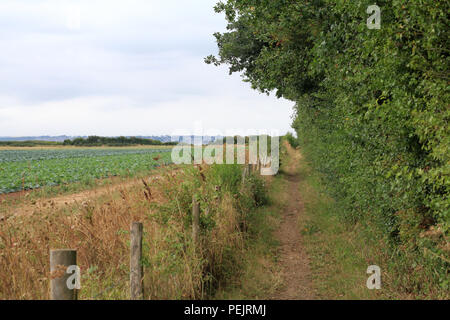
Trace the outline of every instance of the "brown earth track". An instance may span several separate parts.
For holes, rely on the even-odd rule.
[[[16,216],[25,216],[34,214],[38,210],[45,207],[50,206],[55,209],[71,205],[77,203],[82,203],[87,200],[94,199],[118,190],[125,190],[137,185],[142,185],[142,178],[134,178],[129,180],[123,181],[102,187],[100,187],[72,194],[53,197],[51,198],[39,199],[32,203],[27,203],[10,209],[12,210],[5,217]],[[159,179],[163,176],[157,172],[145,178],[147,182]],[[174,175],[180,169],[174,168],[169,172]],[[18,196],[23,196],[27,192],[23,192]]]
[[[287,146],[290,162],[284,170],[284,177],[287,185],[286,189],[288,193],[286,206],[282,209],[282,221],[275,233],[275,237],[280,243],[278,255],[278,262],[280,266],[284,285],[275,294],[271,299],[276,300],[310,300],[315,298],[315,293],[313,289],[311,273],[309,265],[309,259],[304,247],[301,234],[298,226],[298,222],[302,217],[304,213],[304,207],[299,190],[299,183],[301,178],[297,170],[301,156],[298,150],[295,150],[288,145]]]

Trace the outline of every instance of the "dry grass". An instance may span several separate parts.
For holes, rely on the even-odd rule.
[[[68,205],[62,208],[49,206],[39,208],[32,216],[12,216],[0,222],[0,299],[49,299],[49,250],[63,248],[78,249],[78,262],[82,276],[79,297],[83,299],[129,299],[129,227],[134,220],[144,224],[143,254],[145,299],[195,299],[207,297],[236,267],[243,240],[241,230],[242,213],[236,210],[236,196],[226,192],[214,193],[215,187],[200,179],[197,173],[181,171],[176,173],[167,173],[150,183],[135,185],[127,189],[116,189],[93,200]],[[200,247],[194,247],[191,240],[190,213],[188,204],[189,186],[196,189],[202,205],[202,220],[206,225],[202,231]],[[207,214],[204,209],[213,202]],[[209,168],[204,168],[206,176]]]

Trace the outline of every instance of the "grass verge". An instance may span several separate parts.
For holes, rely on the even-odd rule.
[[[433,291],[426,287],[426,281],[422,281],[422,287],[413,290],[405,285],[411,282],[414,273],[402,272],[398,270],[424,270],[426,266],[417,261],[415,265],[410,266],[411,260],[402,259],[401,255],[395,255],[384,240],[377,236],[375,227],[368,222],[352,224],[341,220],[345,215],[338,202],[329,196],[319,174],[313,170],[307,160],[301,158],[298,169],[301,179],[299,190],[305,205],[304,219],[299,221],[299,231],[304,237],[304,245],[310,258],[314,284],[321,299],[435,299],[443,298],[442,293],[428,294]],[[365,284],[370,274],[365,274],[369,265],[378,265],[381,269],[381,278],[382,286],[380,290],[369,290]]]
[[[266,206],[258,208],[247,215],[248,223],[247,233],[245,238],[244,253],[240,272],[215,294],[215,299],[229,299],[233,300],[250,299],[267,299],[276,292],[276,290],[282,286],[282,280],[279,266],[277,262],[276,250],[279,244],[277,240],[274,238],[273,233],[280,223],[281,219],[279,208],[283,206],[283,201],[282,197],[284,188],[283,180],[281,176],[275,176],[271,181],[266,180],[270,191],[268,196],[269,200]]]
[[[337,203],[327,195],[322,186],[318,175],[312,170],[307,162],[302,157],[298,169],[301,176],[299,190],[305,206],[305,211],[302,219],[298,221],[299,231],[303,235],[304,245],[310,258],[314,285],[319,299],[375,299],[384,297],[381,290],[369,290],[366,286],[366,281],[369,275],[366,274],[367,267],[373,264],[380,265],[372,248],[373,248],[359,231],[357,225],[350,227],[340,222],[336,211],[340,210]]]

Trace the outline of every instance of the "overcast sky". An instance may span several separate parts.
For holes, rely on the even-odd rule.
[[[200,123],[204,130],[216,129],[224,132],[228,130],[273,129],[285,133],[290,127],[293,102],[261,94],[254,90],[237,75],[229,76],[227,68],[207,65],[202,61],[208,54],[216,54],[217,49],[213,32],[225,30],[224,16],[213,11],[216,0],[24,0],[0,0],[0,136],[57,135],[138,135],[171,134],[176,130],[191,130]]]

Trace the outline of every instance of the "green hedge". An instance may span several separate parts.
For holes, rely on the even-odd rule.
[[[293,1],[271,0],[251,1],[237,0],[216,5],[216,12],[225,12],[229,31],[223,34],[216,34],[219,50],[219,57],[209,56],[205,62],[217,64],[230,64],[230,72],[242,72],[255,89],[265,92],[276,90],[277,96],[296,101],[294,127],[303,150],[316,168],[321,171],[338,202],[345,207],[344,220],[370,227],[372,236],[381,238],[389,247],[389,255],[395,262],[392,268],[399,273],[412,274],[402,285],[405,291],[425,294],[434,290],[449,290],[449,239],[450,138],[448,122],[450,117],[448,76],[449,56],[449,2],[442,0],[401,1],[397,0],[376,2],[381,9],[381,30],[367,29],[367,8],[374,1]]]

